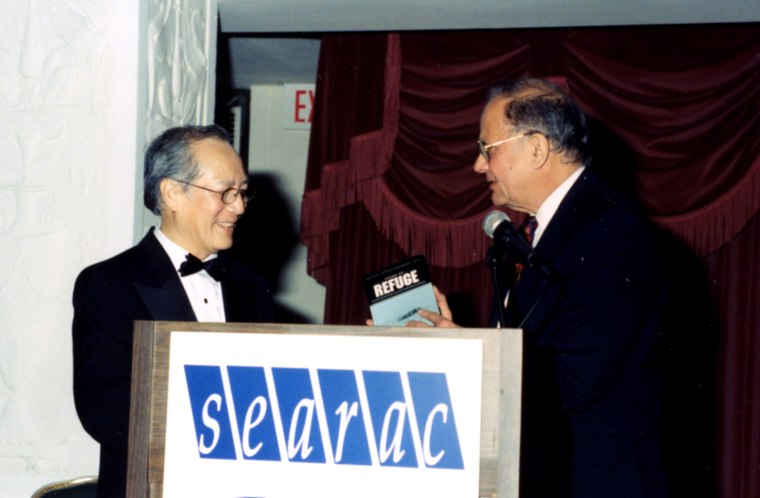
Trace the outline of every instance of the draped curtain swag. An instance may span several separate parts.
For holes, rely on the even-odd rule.
[[[757,220],[760,193],[760,27],[756,24],[724,25],[331,35],[323,37],[300,238],[308,248],[308,272],[327,287],[325,323],[362,323],[369,313],[360,277],[408,255],[425,254],[436,283],[449,297],[459,322],[465,325],[484,326],[491,307],[491,289],[483,261],[490,241],[482,234],[481,220],[491,206],[484,178],[473,172],[480,116],[487,88],[505,77],[546,76],[566,88],[589,116],[595,168],[602,177],[637,199],[652,220],[681,244],[706,274],[698,283],[707,287],[717,315],[720,407],[720,483],[723,497],[760,497],[760,364],[752,359],[760,354],[760,262],[757,253],[760,224]],[[522,215],[509,213],[519,223]]]

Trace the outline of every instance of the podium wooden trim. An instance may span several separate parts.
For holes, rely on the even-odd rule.
[[[164,454],[165,448],[169,358],[172,331],[193,332],[293,334],[348,336],[457,338],[482,340],[483,345],[483,380],[482,384],[480,478],[479,498],[518,498],[520,430],[520,408],[522,377],[522,331],[515,329],[452,329],[306,325],[213,323],[141,321],[135,323],[133,353],[127,485],[127,498],[161,498],[163,494]]]

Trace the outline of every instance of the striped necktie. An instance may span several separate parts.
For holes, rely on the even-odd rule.
[[[538,223],[535,216],[528,216],[523,222],[518,229],[518,233],[530,244],[532,245],[534,236],[538,225]],[[524,262],[518,262],[515,266],[515,276],[514,283],[516,284],[524,267]]]

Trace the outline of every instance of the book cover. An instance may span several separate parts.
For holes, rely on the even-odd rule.
[[[439,312],[435,298],[429,269],[425,258],[420,255],[408,259],[366,275],[364,279],[365,290],[368,298],[371,315],[375,325],[394,326],[401,326],[412,319],[432,324],[418,315],[418,310],[423,309]]]

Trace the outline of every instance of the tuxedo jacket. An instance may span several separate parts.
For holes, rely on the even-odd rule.
[[[659,340],[668,287],[663,276],[662,257],[654,231],[637,209],[586,170],[567,193],[534,249],[550,266],[549,274],[527,265],[510,294],[506,320],[509,326],[524,328],[524,376],[521,457],[521,498],[658,498],[667,496],[661,437],[664,374],[659,355]]]
[[[101,445],[98,497],[121,497],[125,496],[133,329],[135,320],[197,321],[192,307],[170,258],[152,232],[146,235],[138,245],[114,257],[84,269],[76,280],[73,296],[74,315],[73,322],[74,398],[78,415],[84,428]],[[228,322],[269,322],[272,316],[272,302],[268,287],[260,277],[239,263],[234,263],[221,283],[226,317]]]

